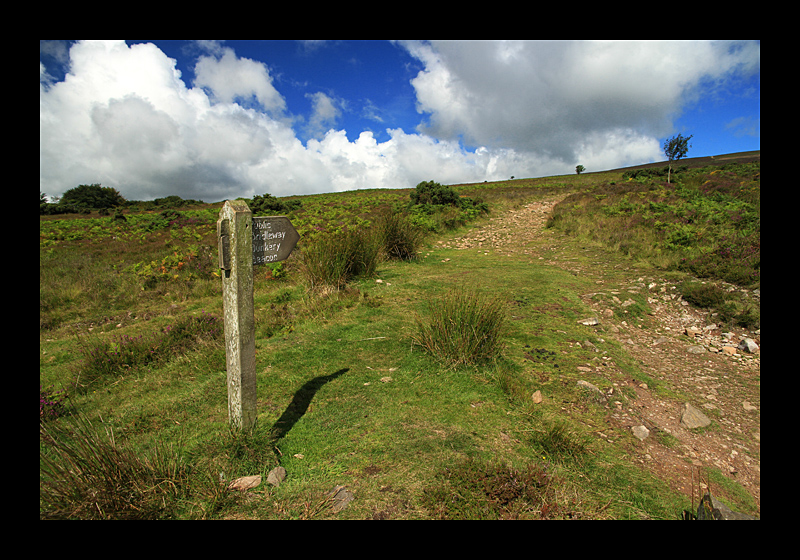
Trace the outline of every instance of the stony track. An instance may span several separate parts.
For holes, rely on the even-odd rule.
[[[636,399],[624,399],[627,405],[609,395],[609,426],[629,430],[643,425],[649,434],[636,449],[637,460],[678,491],[690,495],[706,488],[707,466],[717,470],[724,476],[740,484],[754,499],[760,511],[760,349],[753,353],[732,349],[742,338],[751,338],[761,347],[760,332],[752,333],[738,329],[725,335],[706,311],[693,308],[680,298],[676,285],[662,278],[652,269],[643,272],[633,264],[614,267],[613,274],[603,266],[603,249],[577,246],[561,234],[544,228],[548,215],[564,195],[535,201],[496,217],[462,237],[441,241],[441,247],[498,253],[507,257],[559,267],[593,280],[598,290],[584,295],[583,300],[595,310],[603,335],[615,337],[659,388],[656,392],[646,384],[629,379],[618,389],[636,392]],[[624,306],[631,293],[645,295],[651,312],[646,321],[626,320]],[[713,422],[706,428],[687,428],[682,422],[682,412],[687,401]],[[712,483],[712,493],[725,496],[725,489]],[[606,367],[610,376],[614,364],[597,365],[599,373]],[[758,302],[759,294],[745,293]],[[609,437],[601,432],[597,437]]]

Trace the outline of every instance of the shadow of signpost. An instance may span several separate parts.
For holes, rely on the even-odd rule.
[[[271,429],[272,439],[276,442],[285,436],[302,416],[305,414],[313,398],[319,389],[326,383],[335,379],[348,371],[350,368],[344,368],[328,375],[315,377],[304,384],[295,394],[291,402],[281,416],[275,423]]]

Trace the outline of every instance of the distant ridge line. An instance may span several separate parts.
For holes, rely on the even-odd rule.
[[[674,163],[674,166],[679,166],[688,165],[690,168],[703,167],[710,165],[721,165],[729,163],[747,163],[755,161],[760,161],[760,150],[756,150],[711,156],[681,159]],[[633,170],[663,167],[670,163],[666,160],[664,161],[651,163],[627,167],[618,168],[600,171],[595,173]],[[585,173],[593,173],[589,171]]]
[[[691,168],[705,167],[711,165],[722,165],[730,163],[747,163],[755,161],[760,161],[760,150],[755,150],[710,156],[680,159],[674,164],[673,168],[680,167],[685,165]],[[660,168],[668,165],[669,161],[663,161],[632,166],[594,171],[584,171],[581,175],[586,175],[598,173],[620,172],[651,168]],[[531,177],[524,177],[492,181],[461,183],[455,183],[449,186],[458,186],[479,185],[483,183],[510,182],[510,183],[519,182],[535,179],[545,179],[549,177],[557,177],[562,175],[555,175],[551,176]]]

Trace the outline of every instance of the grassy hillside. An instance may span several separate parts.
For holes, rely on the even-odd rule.
[[[526,256],[512,258],[496,250],[464,251],[450,241],[479,230],[488,220],[548,197],[564,198],[552,214],[542,255],[557,250],[561,259],[583,259],[589,242],[607,267],[606,282],[623,284],[643,270],[680,277],[699,303],[718,308],[728,321],[757,329],[760,312],[736,299],[726,285],[759,287],[760,245],[759,163],[687,168],[668,185],[658,175],[622,175],[630,170],[453,186],[474,205],[407,208],[410,190],[381,189],[296,197],[303,204],[287,214],[303,238],[285,263],[255,269],[258,425],[251,435],[228,430],[220,279],[216,266],[216,220],[220,204],[125,215],[125,220],[91,215],[40,218],[40,516],[62,518],[414,518],[678,518],[690,501],[633,461],[637,442],[630,433],[613,429],[597,396],[576,386],[580,368],[597,358],[586,341],[599,345],[616,381],[633,380],[659,388],[621,346],[576,321],[591,312],[580,295],[596,290],[595,280]],[[332,239],[347,239],[346,232],[367,232],[366,245],[389,209],[424,237],[414,259],[377,258],[376,266],[331,290],[309,282],[308,259]],[[474,325],[491,310],[497,320],[478,327],[497,344],[477,351],[435,322],[437,313],[450,313],[458,324]],[[231,480],[261,474],[262,485],[245,493],[227,489]],[[452,342],[459,360],[426,351],[431,339]],[[266,475],[277,465],[286,468],[287,478],[278,488],[266,483]],[[630,316],[647,323],[647,302],[635,295]],[[355,497],[344,509],[330,491],[342,485]],[[540,405],[530,401],[537,389],[548,396]],[[630,390],[616,396],[625,404],[636,397]]]

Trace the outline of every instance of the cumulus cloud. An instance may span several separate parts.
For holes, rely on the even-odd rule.
[[[152,198],[166,194],[184,195],[194,190],[188,178],[202,163],[187,143],[202,115],[212,110],[208,98],[201,90],[186,88],[173,62],[151,43],[129,47],[122,41],[77,42],[70,50],[69,71],[63,81],[52,84],[40,81],[40,189],[50,195],[58,195],[80,184],[100,183],[120,189],[127,198]],[[175,190],[165,193],[171,187]]]
[[[429,119],[418,130],[441,139],[462,137],[469,145],[505,148],[538,154],[571,164],[590,157],[604,162],[603,151],[612,160],[627,154],[656,158],[660,157],[656,139],[670,134],[673,120],[685,104],[698,94],[698,86],[723,81],[734,71],[751,71],[759,65],[759,45],[705,42],[559,42],[521,41],[473,42],[434,41],[401,43],[425,68],[411,81],[417,93],[417,109]],[[611,140],[628,144],[620,147]]]
[[[662,159],[658,138],[671,133],[672,118],[700,87],[722,87],[729,73],[758,66],[757,46],[706,43],[668,43],[410,42],[400,43],[423,67],[412,82],[424,121],[416,131],[387,128],[389,139],[381,143],[367,130],[352,142],[336,127],[347,104],[333,92],[310,94],[313,112],[306,117],[288,114],[286,100],[276,88],[267,64],[238,56],[233,49],[212,41],[203,45],[196,62],[194,83],[187,84],[174,61],[153,44],[128,45],[123,41],[81,41],[71,46],[67,57],[57,44],[44,45],[62,59],[67,76],[57,81],[40,62],[40,190],[55,197],[80,184],[100,183],[116,188],[129,199],[149,199],[173,194],[210,201],[269,192],[277,196],[369,188],[409,187],[428,179],[449,183],[568,173],[580,162],[591,171]],[[300,140],[294,126],[303,128],[306,140]],[[379,121],[377,109],[369,103],[367,109]]]
[[[195,86],[208,88],[215,99],[223,103],[231,103],[237,100],[246,103],[252,96],[258,101],[265,111],[279,113],[285,110],[285,100],[273,86],[268,68],[263,63],[246,58],[239,58],[231,48],[223,47],[221,56],[204,56],[200,57],[195,67]]]
[[[121,41],[75,43],[69,51],[69,72],[62,82],[40,79],[40,191],[57,196],[79,184],[101,183],[119,189],[128,199],[150,199],[171,194],[210,201],[269,192],[278,196],[382,187],[408,187],[427,179],[449,182],[485,179],[484,161],[452,141],[438,141],[430,137],[391,129],[389,141],[378,143],[368,130],[351,143],[343,131],[332,128],[341,113],[344,101],[320,92],[312,95],[313,110],[307,122],[316,135],[304,145],[290,125],[297,120],[285,115],[285,100],[274,87],[266,65],[237,57],[232,50],[213,43],[205,46],[195,68],[196,78],[191,88],[183,81],[174,61],[152,44],[127,45]]]

